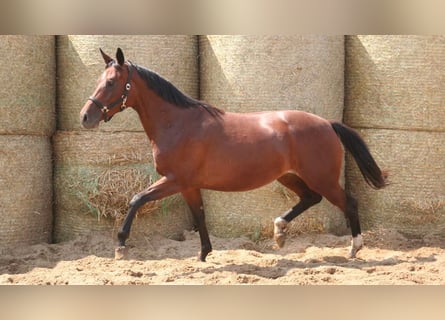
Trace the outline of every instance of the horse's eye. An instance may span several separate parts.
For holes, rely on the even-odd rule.
[[[112,79],[108,79],[106,82],[106,86],[108,87],[112,87],[114,83],[114,82]]]

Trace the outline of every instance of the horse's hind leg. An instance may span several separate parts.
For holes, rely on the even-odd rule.
[[[201,244],[201,250],[198,257],[201,261],[205,261],[206,257],[212,250],[212,248],[207,229],[205,219],[205,213],[203,207],[203,203],[200,190],[198,189],[188,189],[190,190],[183,191],[182,194],[187,203],[192,213],[194,220],[195,226],[199,232]]]
[[[349,221],[351,229],[352,237],[353,237],[350,255],[351,258],[355,258],[358,251],[363,248],[363,240],[361,234],[361,230],[358,213],[358,208],[357,201],[352,197],[346,194],[346,205],[345,214]]]
[[[286,234],[285,233],[288,223],[310,207],[318,203],[322,200],[322,196],[319,194],[311,190],[301,178],[294,174],[288,174],[283,175],[276,180],[289,189],[295,192],[300,198],[300,202],[294,207],[275,219],[274,224],[274,238],[279,248],[284,246]]]
[[[363,246],[363,240],[361,234],[361,230],[358,213],[357,201],[352,197],[346,194],[344,190],[338,185],[328,189],[322,192],[323,196],[327,199],[333,204],[340,208],[344,213],[349,223],[351,229],[352,237],[352,242],[350,254],[350,258],[355,258],[357,253]]]

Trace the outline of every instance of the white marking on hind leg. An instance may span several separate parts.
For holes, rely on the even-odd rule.
[[[277,217],[274,221],[274,234],[280,233],[284,232],[287,226],[288,222],[284,219],[281,217]]]
[[[361,234],[359,234],[355,237],[353,237],[352,242],[351,250],[350,255],[351,258],[355,258],[358,251],[363,248],[364,242],[363,244],[363,239]]]
[[[280,248],[284,246],[286,234],[285,233],[288,223],[286,220],[281,217],[277,217],[274,221],[274,238],[277,244]]]
[[[359,249],[357,248],[362,248],[363,246],[363,239],[361,234],[358,234],[357,236],[353,238],[352,243],[353,247]]]

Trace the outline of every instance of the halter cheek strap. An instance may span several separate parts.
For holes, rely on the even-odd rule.
[[[133,69],[131,63],[129,63],[128,68],[128,76],[123,93],[120,98],[119,98],[112,103],[107,106],[100,102],[99,100],[92,96],[87,99],[91,101],[101,110],[104,120],[104,122],[109,122],[107,121],[111,120],[112,116],[108,116],[108,112],[113,109],[120,104],[120,111],[118,112],[125,110],[127,107],[126,103],[130,89],[131,89],[131,80]]]

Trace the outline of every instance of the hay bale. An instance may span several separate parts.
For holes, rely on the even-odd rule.
[[[346,68],[345,122],[354,127],[371,128],[388,128],[408,130],[430,130],[441,131],[445,130],[445,110],[443,103],[445,96],[445,36],[388,36],[346,36]]]
[[[55,165],[54,174],[55,202],[55,224],[54,237],[57,242],[68,240],[80,235],[89,233],[93,231],[110,231],[110,236],[114,236],[128,209],[128,204],[132,197],[159,178],[154,169],[146,135],[141,132],[118,132],[84,131],[70,132],[58,131],[54,138]],[[175,238],[182,234],[183,230],[191,228],[191,220],[188,214],[188,210],[179,196],[174,196],[165,200],[147,204],[138,211],[138,217],[134,224],[131,235],[133,239],[152,233],[157,232],[165,236]]]
[[[51,241],[52,223],[52,171],[51,144],[49,138],[41,136],[9,135],[0,135],[0,184],[0,210],[2,217],[0,224],[0,250],[21,245],[28,245]]]
[[[359,203],[359,213],[364,229],[394,229],[408,236],[422,237],[428,234],[443,234],[445,230],[445,173],[445,132],[418,131],[375,129],[359,129],[360,133],[367,142],[378,163],[382,164],[390,173],[390,185],[382,190],[376,191],[367,186],[356,166],[351,164],[354,160],[347,156],[346,184],[352,195],[356,197]]]
[[[246,112],[269,110],[298,109],[314,113],[327,118],[342,120],[343,112],[344,50],[344,41],[342,36],[202,36],[200,40],[200,86],[201,98],[227,111]]]
[[[195,36],[179,35],[120,36],[82,35],[69,35],[57,37],[58,84],[57,88],[59,101],[58,120],[58,128],[62,130],[80,130],[79,117],[79,112],[89,96],[93,93],[98,78],[104,69],[104,63],[99,51],[99,47],[114,57],[117,47],[121,47],[127,59],[157,72],[171,81],[182,90],[194,97],[198,97],[197,41]],[[109,123],[100,126],[99,130],[112,131],[143,131],[138,116],[132,108],[120,113]]]
[[[2,86],[2,93],[0,97],[0,134],[13,134],[18,135],[23,134],[44,135],[49,136],[55,131],[55,118],[54,114],[55,104],[55,52],[53,36],[44,36],[2,35],[0,39],[0,55],[4,62],[0,66],[0,74]]]
[[[384,190],[376,191],[367,188],[349,156],[346,160],[346,179],[347,189],[358,198],[360,213],[365,229],[390,228],[415,236],[421,236],[430,232],[443,233],[445,224],[445,185],[443,180],[445,157],[443,143],[445,136],[445,110],[443,106],[445,95],[445,83],[442,78],[445,73],[445,36],[347,36],[346,41],[346,71],[345,122],[351,126],[358,128],[370,146],[381,167],[389,170],[391,185]]]
[[[327,118],[341,120],[343,113],[344,53],[344,40],[342,36],[203,36],[199,38],[200,56],[200,98],[227,111],[242,112],[293,109],[304,110]],[[275,182],[269,185],[247,193],[225,193],[208,191],[204,192],[209,226],[212,232],[220,236],[233,236],[249,234],[254,238],[272,235],[272,219],[296,204],[299,199]],[[341,233],[345,232],[345,224],[343,214],[325,200],[292,222],[292,232],[319,232],[328,231]]]

